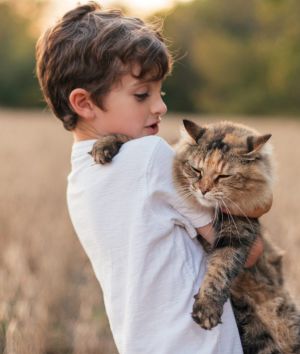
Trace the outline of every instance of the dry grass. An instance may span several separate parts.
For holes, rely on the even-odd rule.
[[[64,131],[59,123],[48,114],[39,112],[16,112],[0,110],[1,134],[0,209],[0,353],[13,354],[33,354],[37,353],[58,354],[112,354],[116,353],[103,307],[100,289],[70,224],[66,208],[65,197],[66,179],[69,169],[69,157],[72,140],[70,133]],[[271,132],[278,163],[278,179],[275,191],[274,205],[270,213],[263,218],[277,244],[286,250],[285,269],[287,284],[299,304],[300,302],[300,264],[297,260],[300,249],[299,215],[300,177],[300,153],[297,147],[297,143],[300,136],[300,122],[282,119],[272,120],[254,120],[238,119],[243,122],[251,125],[263,132]],[[178,132],[179,121],[175,118],[167,120],[162,124],[161,135],[171,142],[175,140]],[[211,119],[203,117],[203,121],[207,122]]]

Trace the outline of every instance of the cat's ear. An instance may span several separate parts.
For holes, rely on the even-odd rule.
[[[264,134],[266,135],[256,136],[248,136],[247,139],[247,146],[248,152],[243,156],[251,158],[255,156],[272,136],[271,134]]]
[[[205,132],[206,130],[206,129],[199,126],[195,123],[191,121],[187,120],[183,120],[183,123],[186,130],[190,136],[194,139],[197,144]]]

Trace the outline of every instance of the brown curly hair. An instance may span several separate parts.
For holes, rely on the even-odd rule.
[[[45,100],[54,113],[63,123],[64,127],[68,130],[74,129],[79,116],[73,111],[69,102],[69,95],[74,88],[84,88],[89,92],[94,103],[104,110],[103,99],[110,90],[113,84],[117,82],[125,73],[132,72],[132,64],[138,64],[141,69],[138,76],[134,75],[137,79],[143,79],[151,77],[151,80],[161,80],[171,71],[172,59],[161,34],[159,26],[147,24],[137,18],[127,17],[119,10],[101,10],[101,6],[93,1],[85,5],[79,6],[68,12],[52,27],[47,30],[39,39],[36,46],[37,75]]]

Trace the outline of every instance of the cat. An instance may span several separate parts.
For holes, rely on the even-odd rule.
[[[184,120],[186,133],[175,147],[176,153],[173,168],[173,175],[175,187],[192,205],[196,203],[215,208],[213,226],[216,236],[215,243],[211,245],[202,238],[198,238],[209,255],[206,274],[193,305],[192,318],[203,328],[209,330],[220,323],[224,304],[230,297],[245,354],[293,354],[300,353],[300,314],[283,285],[282,266],[282,253],[266,237],[257,218],[251,217],[253,210],[267,210],[272,201],[272,186],[273,174],[271,149],[269,144],[270,134],[260,135],[253,129],[236,123],[226,122],[215,123],[200,127],[192,121]],[[100,138],[95,144],[91,153],[97,163],[109,163],[118,152],[122,144],[131,139],[127,136],[116,134]],[[264,253],[253,267],[249,268],[244,267],[250,249],[257,237],[263,237]]]

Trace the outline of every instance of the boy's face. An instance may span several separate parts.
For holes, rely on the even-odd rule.
[[[134,138],[157,134],[159,130],[160,117],[166,113],[167,108],[161,96],[161,91],[162,81],[153,81],[147,82],[136,79],[131,74],[127,74],[122,77],[120,82],[112,88],[112,89],[107,95],[104,100],[105,112],[97,107],[96,110],[96,118],[94,127],[100,135],[114,133],[124,134]]]

